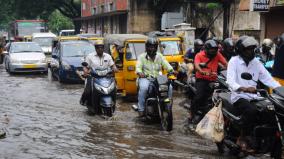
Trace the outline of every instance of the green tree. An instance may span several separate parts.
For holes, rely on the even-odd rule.
[[[13,8],[13,2],[11,1],[0,0],[0,7],[1,5],[0,14],[0,30],[5,29],[9,28],[8,27],[9,22],[14,19],[15,15],[12,8]]]
[[[11,9],[15,15],[15,18],[20,19],[24,18],[25,19],[48,19],[49,16],[56,10],[57,10],[63,15],[73,20],[72,22],[73,22],[75,29],[75,30],[78,34],[80,31],[81,26],[81,22],[80,21],[76,21],[73,19],[81,17],[81,0],[10,0],[11,6],[10,10]],[[2,2],[7,4],[7,0],[0,0]]]
[[[64,16],[57,10],[56,10],[49,16],[48,21],[48,26],[51,31],[55,33],[59,33],[60,30],[67,29],[73,29],[74,27],[74,26],[71,20],[68,18]]]

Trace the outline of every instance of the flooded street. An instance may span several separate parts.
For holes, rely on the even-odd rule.
[[[201,139],[195,135],[184,132],[183,124],[186,114],[185,109],[178,105],[183,99],[183,95],[177,92],[174,101],[174,130],[170,133],[160,131],[158,123],[149,125],[140,122],[135,119],[137,114],[131,109],[131,105],[135,104],[135,102],[123,102],[120,98],[118,102],[115,120],[107,120],[97,116],[88,116],[87,109],[79,104],[79,100],[83,89],[83,85],[61,84],[57,81],[52,81],[48,75],[35,74],[29,75],[24,74],[14,75],[9,75],[0,64],[0,128],[7,132],[6,137],[0,140],[0,150],[1,158],[9,159],[28,158],[50,158],[55,159],[84,158],[168,158],[172,159],[177,158],[224,158],[218,154],[216,147],[212,142]]]

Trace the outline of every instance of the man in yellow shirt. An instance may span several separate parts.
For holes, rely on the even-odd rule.
[[[172,67],[165,58],[162,54],[157,52],[158,46],[158,40],[155,38],[148,38],[145,45],[146,49],[146,52],[140,55],[137,62],[136,69],[136,73],[139,77],[138,82],[139,89],[138,96],[138,107],[139,117],[143,117],[144,116],[144,112],[145,106],[144,106],[147,93],[150,82],[147,78],[147,77],[151,77],[156,78],[162,70],[162,66],[165,69],[169,72],[173,72],[174,71]],[[169,96],[171,96],[172,90],[172,88],[169,88]]]

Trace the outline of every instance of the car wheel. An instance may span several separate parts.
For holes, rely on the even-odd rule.
[[[65,82],[61,76],[59,72],[58,75],[58,80],[60,83],[64,83]]]
[[[10,74],[11,74],[10,68],[10,64],[8,62],[6,71]]]

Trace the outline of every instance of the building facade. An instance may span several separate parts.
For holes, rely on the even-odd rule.
[[[143,33],[151,31],[155,29],[157,24],[156,25],[156,20],[154,11],[149,7],[151,0],[143,0],[143,2],[136,0],[82,0],[81,5],[81,17],[80,19],[82,23],[82,28],[85,32],[90,33],[94,33],[102,35],[106,34],[123,33]]]

